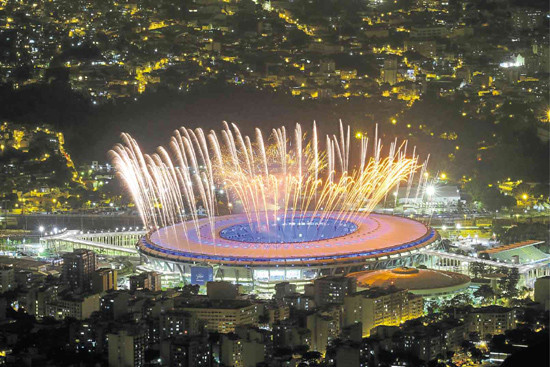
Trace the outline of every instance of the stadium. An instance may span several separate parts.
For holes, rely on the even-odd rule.
[[[173,274],[192,283],[199,283],[214,279],[233,281],[252,286],[259,291],[269,291],[277,282],[286,281],[301,285],[323,275],[343,274],[376,267],[388,260],[395,260],[404,265],[413,265],[413,257],[420,249],[437,241],[439,237],[435,230],[411,219],[381,214],[371,214],[367,217],[352,217],[343,224],[326,221],[324,230],[311,229],[312,220],[289,221],[280,225],[274,233],[257,235],[250,231],[243,214],[216,217],[213,237],[206,218],[198,222],[202,233],[200,242],[194,230],[180,223],[154,231],[142,238],[138,245],[143,262],[152,268],[165,273]],[[188,231],[188,241],[181,241],[185,236],[184,231]]]
[[[137,142],[127,134],[123,134],[124,144],[117,145],[112,152],[118,174],[126,184],[148,233],[137,245],[144,265],[160,271],[178,281],[202,284],[211,279],[232,281],[251,286],[260,292],[271,290],[275,282],[288,281],[300,286],[320,276],[347,273],[392,262],[393,266],[412,265],[418,250],[438,240],[438,235],[433,229],[410,219],[372,213],[378,204],[387,199],[389,193],[403,186],[409,196],[422,196],[428,183],[426,171],[427,160],[421,165],[415,148],[407,153],[407,143],[395,140],[388,145],[386,155],[376,127],[370,148],[368,138],[361,134],[356,149],[352,154],[351,130],[340,123],[339,135],[327,135],[321,139],[314,124],[309,138],[297,123],[293,132],[283,127],[274,129],[266,139],[257,127],[253,138],[243,135],[236,125],[225,123],[221,132],[182,128],[175,131],[168,148],[158,147],[156,154],[143,154]]]

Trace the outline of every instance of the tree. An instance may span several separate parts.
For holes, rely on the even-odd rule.
[[[488,188],[482,192],[481,199],[482,204],[489,210],[492,211],[499,210],[503,208],[511,208],[517,205],[516,199],[512,196],[502,194],[496,187]]]
[[[472,301],[471,297],[467,294],[458,294],[449,301],[448,300],[448,305],[451,307],[458,307],[468,305],[472,303]]]
[[[486,272],[486,266],[484,263],[478,262],[473,262],[469,264],[469,272],[475,277],[473,278],[478,278],[478,276]]]
[[[471,356],[472,360],[476,362],[480,362],[483,357],[483,353],[481,350],[474,347],[473,347],[468,351]]]
[[[493,289],[488,285],[482,285],[479,289],[474,292],[474,296],[480,298],[482,298],[482,303],[488,303],[493,300],[495,294],[494,293]]]
[[[297,29],[292,29],[289,33],[287,37],[288,42],[291,46],[298,47],[302,47],[306,46],[310,38],[309,36],[302,31]]]
[[[429,300],[431,301],[426,301],[425,304],[424,303],[428,315],[431,315],[439,312],[440,306],[438,302],[434,300]]]
[[[509,272],[507,277],[504,279],[503,290],[505,297],[509,298],[513,298],[517,296],[519,293],[517,286],[520,277],[519,272],[517,268],[512,268]]]
[[[292,350],[293,354],[302,356],[308,352],[309,348],[309,346],[307,345],[297,345],[299,346],[295,346]]]

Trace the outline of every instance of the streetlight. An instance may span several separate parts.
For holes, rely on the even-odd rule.
[[[426,188],[426,194],[429,196],[433,196],[435,193],[435,187],[432,185],[428,185]]]
[[[456,239],[458,240],[460,236],[460,230],[462,227],[463,226],[459,223],[457,223],[455,224],[456,234]]]
[[[43,225],[40,225],[38,229],[41,234],[44,232],[45,228]]]

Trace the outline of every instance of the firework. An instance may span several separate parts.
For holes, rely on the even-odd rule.
[[[216,216],[221,205],[227,206],[231,202],[243,212],[246,218],[247,230],[256,233],[268,233],[278,227],[293,225],[309,226],[314,230],[328,223],[335,228],[353,218],[368,216],[379,202],[402,182],[406,182],[408,194],[416,172],[421,167],[420,185],[427,163],[421,164],[415,150],[407,157],[407,143],[393,140],[385,157],[377,126],[371,149],[367,137],[361,137],[357,151],[350,139],[350,128],[340,123],[339,134],[320,139],[314,122],[309,139],[298,123],[290,135],[284,127],[273,129],[268,137],[258,128],[253,138],[243,135],[235,124],[224,123],[222,131],[205,133],[202,129],[189,129],[182,127],[174,132],[168,148],[160,147],[152,154],[144,154],[135,140],[129,134],[122,134],[123,143],[112,149],[113,160],[118,172],[132,196],[144,225],[151,230],[180,223],[199,234],[199,212],[208,219],[210,231],[214,231]],[[357,164],[350,161],[350,150],[359,155]],[[218,195],[222,191],[227,200],[220,204]]]

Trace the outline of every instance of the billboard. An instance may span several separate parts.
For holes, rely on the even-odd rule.
[[[191,284],[205,285],[208,282],[213,280],[213,268],[211,267],[202,267],[194,266],[192,267],[191,268]]]

